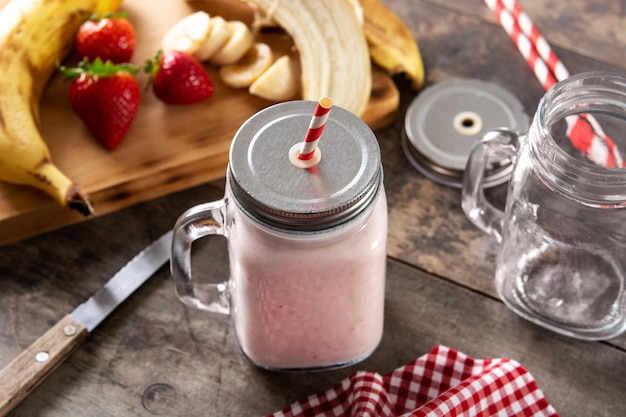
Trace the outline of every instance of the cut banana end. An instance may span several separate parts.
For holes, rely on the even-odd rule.
[[[195,54],[205,42],[210,32],[210,17],[205,11],[198,11],[185,17],[180,20],[166,32],[161,43],[163,50],[173,50],[185,52],[191,54]]]
[[[209,34],[208,36],[195,54],[196,57],[201,61],[206,61],[225,45],[231,35],[231,31],[225,19],[220,16],[215,16],[210,18],[210,23]]]
[[[243,57],[233,64],[222,66],[219,71],[220,76],[223,82],[230,87],[237,88],[249,87],[258,77],[272,65],[273,61],[273,54],[271,49],[266,43],[255,43],[244,55]]]
[[[30,186],[38,188],[54,198],[61,206],[73,209],[86,216],[93,214],[94,210],[88,195],[82,191],[80,187],[66,176],[60,169],[47,158],[31,170],[23,170],[23,167],[15,167],[14,173],[20,173],[11,175],[7,178],[2,178],[2,172],[0,172],[0,177],[6,181]],[[15,159],[19,159],[18,155]]]
[[[300,73],[295,62],[288,56],[286,55],[279,58],[250,85],[249,90],[250,94],[272,101],[282,101],[294,98],[298,93],[300,85]]]
[[[70,180],[52,163],[48,161],[45,165],[37,167],[37,171],[39,184],[32,184],[51,195],[63,206],[68,207],[77,211],[83,215],[88,216],[94,213],[92,204],[88,196],[81,189],[78,185]]]
[[[209,62],[216,66],[221,66],[233,63],[239,60],[250,48],[254,42],[254,36],[246,24],[240,21],[233,20],[235,21],[228,21],[227,25],[230,31],[230,36],[224,46],[217,51],[214,55],[209,58]]]

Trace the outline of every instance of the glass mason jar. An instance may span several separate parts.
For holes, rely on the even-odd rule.
[[[382,338],[386,263],[387,210],[378,142],[372,131],[357,116],[337,106],[332,109],[319,144],[322,159],[316,166],[305,169],[295,166],[289,159],[290,148],[304,139],[315,106],[314,102],[296,101],[274,105],[256,114],[241,126],[232,142],[224,196],[221,200],[192,207],[181,216],[176,224],[172,252],[172,273],[178,297],[185,303],[196,308],[232,315],[239,344],[247,357],[259,367],[278,370],[304,370],[333,368],[350,365],[367,358],[375,349]],[[230,278],[221,284],[209,285],[196,281],[191,274],[190,248],[194,240],[214,233],[227,237],[230,271]]]
[[[488,132],[472,151],[464,177],[463,208],[468,218],[478,227],[494,236],[501,244],[497,259],[495,283],[499,296],[514,311],[529,320],[559,333],[580,339],[597,340],[615,337],[626,329],[626,171],[623,161],[626,149],[626,76],[601,72],[593,72],[576,75],[556,85],[541,100],[528,133],[522,136],[515,132],[500,130]],[[515,164],[510,182],[504,213],[484,199],[482,180],[486,162],[493,157],[510,158]]]

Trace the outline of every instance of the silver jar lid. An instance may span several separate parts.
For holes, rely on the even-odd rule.
[[[290,162],[289,151],[294,145],[303,141],[317,103],[310,101],[292,101],[273,105],[255,114],[242,125],[236,134],[231,145],[229,167],[227,177],[235,199],[241,208],[254,218],[271,226],[294,231],[310,232],[334,227],[358,216],[376,197],[382,183],[382,170],[379,145],[373,132],[360,118],[345,109],[335,106],[331,110],[318,145],[322,159],[316,166],[306,169],[297,167]]]
[[[473,79],[453,79],[436,83],[423,90],[411,103],[406,113],[404,134],[402,140],[404,153],[415,168],[428,178],[441,184],[457,188],[461,187],[466,163],[474,143],[490,130],[504,128],[524,132],[529,128],[529,118],[522,105],[517,98],[497,84]],[[485,188],[492,187],[506,182],[510,178],[512,167],[511,160],[491,160],[485,175]]]

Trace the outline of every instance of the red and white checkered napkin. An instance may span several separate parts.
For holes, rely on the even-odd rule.
[[[530,373],[518,363],[509,359],[474,359],[453,349],[443,346],[436,346],[431,352],[402,367],[382,376],[374,372],[360,371],[326,392],[311,396],[267,417],[307,417],[336,416],[367,417],[394,416],[398,417],[445,416],[466,416],[539,417],[549,416],[558,417],[557,413],[547,401]]]

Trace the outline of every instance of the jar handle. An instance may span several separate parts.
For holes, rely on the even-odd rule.
[[[224,198],[216,201],[202,204],[193,207],[184,212],[178,219],[174,227],[171,258],[171,273],[175,286],[177,296],[186,305],[200,309],[223,314],[230,315],[230,307],[228,287],[228,280],[215,284],[202,284],[201,289],[194,284],[191,271],[191,248],[194,241],[205,236],[214,235],[226,236],[224,225],[226,218],[226,210],[227,202]]]
[[[462,208],[469,220],[480,229],[496,238],[499,244],[502,240],[502,232],[504,212],[495,207],[485,198],[483,184],[487,163],[491,160],[507,158],[513,162],[519,148],[520,140],[520,135],[516,132],[504,129],[496,129],[487,132],[474,146],[470,154],[466,167],[463,180],[462,201]]]

